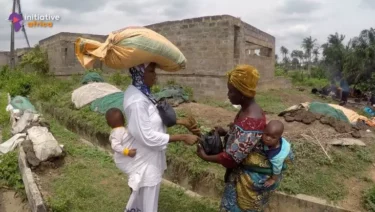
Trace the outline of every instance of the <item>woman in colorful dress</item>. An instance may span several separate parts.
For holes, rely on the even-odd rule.
[[[262,173],[265,170],[269,170],[271,166],[265,154],[261,140],[262,132],[266,125],[266,118],[264,112],[254,99],[256,92],[257,83],[259,78],[259,73],[254,67],[246,65],[240,65],[228,73],[228,97],[233,105],[240,105],[241,109],[230,126],[229,132],[220,127],[217,128],[220,135],[225,137],[225,148],[223,152],[217,155],[206,155],[201,146],[198,146],[197,155],[204,160],[209,162],[218,163],[227,168],[225,176],[225,187],[221,205],[221,212],[248,212],[263,211],[268,202],[271,191],[275,190],[278,186],[279,182],[268,188],[264,186],[264,182],[268,179],[269,175]]]

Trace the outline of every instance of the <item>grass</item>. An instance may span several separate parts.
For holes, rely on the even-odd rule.
[[[116,168],[111,157],[104,152],[100,151],[93,147],[87,146],[79,142],[79,137],[75,134],[68,131],[52,119],[51,123],[51,131],[58,141],[64,145],[68,155],[66,159],[66,163],[55,177],[49,180],[44,187],[48,188],[47,193],[49,193],[48,200],[48,205],[53,211],[60,212],[74,211],[81,212],[88,211],[92,212],[113,211],[123,211],[130,192],[127,183],[125,176]],[[170,187],[162,186],[159,203],[159,211],[179,211],[183,212],[188,211],[194,212],[213,211],[217,211],[217,205],[205,199],[199,200],[186,196],[183,191]]]
[[[375,187],[374,185],[366,191],[364,192],[364,196],[363,200],[364,204],[365,205],[367,210],[371,212],[375,212]]]
[[[0,187],[10,187],[24,198],[26,196],[22,179],[21,175],[18,168],[18,155],[16,151],[14,151],[0,156]],[[0,125],[2,133],[3,141],[7,140],[10,136],[10,118],[9,114],[5,109],[8,103],[7,96],[4,92],[0,92]]]
[[[348,193],[349,186],[345,184],[350,178],[365,179],[367,172],[374,160],[372,152],[375,152],[375,145],[370,145],[366,148],[352,147],[332,148],[329,153],[333,160],[332,164],[318,145],[313,144],[300,141],[293,141],[293,150],[297,159],[295,162],[285,174],[281,187],[281,190],[286,192],[295,194],[302,193],[334,201],[342,200]]]
[[[277,95],[273,95],[272,93],[268,92],[259,92],[256,96],[256,101],[265,112],[268,113],[276,114],[281,112],[289,106],[286,106],[283,102],[281,98]]]
[[[69,166],[64,167],[60,176],[49,186],[54,190],[50,204],[57,211],[62,211],[66,208],[74,207],[78,211],[84,211],[93,204],[107,205],[101,201],[117,200],[113,207],[120,208],[124,207],[128,190],[123,175],[118,172],[111,162],[110,158],[102,153],[78,144],[73,134],[64,131],[55,123],[53,128],[59,141],[67,145]],[[319,147],[312,144],[296,141],[291,141],[296,155],[296,160],[285,175],[280,189],[288,193],[301,193],[336,201],[344,198],[348,194],[348,189],[344,184],[346,180],[352,177],[364,179],[365,173],[373,160],[371,152],[375,150],[372,144],[367,149],[349,148],[331,149],[330,154],[335,162],[331,165]],[[73,128],[81,128],[86,132],[95,136],[99,133],[107,136],[109,131],[103,115],[92,112],[87,106],[78,111],[72,107],[70,98],[71,92],[78,84],[78,78],[65,82],[60,80],[48,81],[54,83],[45,83],[43,89],[38,87],[31,90],[31,99],[43,102],[45,110],[52,114],[59,112],[58,120],[66,126]],[[194,147],[188,147],[179,143],[169,145],[167,153],[169,168],[176,177],[185,176],[189,178],[189,184],[196,188],[207,186],[214,187],[216,191],[222,191],[224,169],[220,166],[203,162],[197,158]],[[294,102],[283,97],[293,97],[293,101],[301,101],[297,95],[297,91],[285,90],[258,92],[256,99],[259,105],[268,113],[277,114],[287,107],[300,102]],[[178,191],[162,190],[162,195],[165,201],[161,201],[160,207],[178,207],[164,198],[179,199]],[[232,111],[237,111],[230,103],[206,100],[202,102],[215,107],[220,107]],[[186,129],[179,127],[169,128],[169,134],[185,133]],[[105,179],[110,179],[122,183],[108,185]],[[119,80],[117,84],[127,83],[127,77]],[[96,193],[102,191],[109,197]],[[105,193],[112,189],[113,195]],[[104,210],[99,205],[97,211]],[[113,76],[110,80],[115,80],[118,78]],[[78,200],[86,198],[88,202]],[[85,178],[91,174],[95,177]],[[43,91],[49,87],[49,91]],[[187,200],[185,204],[191,204]]]
[[[257,103],[258,103],[266,113],[278,113],[282,111],[286,108],[287,108],[280,97],[273,92],[268,91],[266,92],[258,92],[255,98]],[[203,100],[198,103],[200,103],[208,105],[213,107],[217,107],[225,109],[229,111],[233,111],[237,113],[238,109],[234,108],[232,104],[230,102],[226,101],[218,101],[211,99],[203,99]]]

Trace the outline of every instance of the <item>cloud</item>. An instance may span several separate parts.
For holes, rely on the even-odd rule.
[[[105,7],[105,5],[110,1],[104,0],[40,0],[40,5],[43,5],[43,7],[57,9],[65,9],[73,12],[77,12],[84,13],[98,10],[101,8]]]
[[[309,0],[288,0],[285,2],[280,7],[280,11],[286,14],[297,14],[306,15],[311,13],[321,8],[321,4],[319,1]]]
[[[361,2],[361,6],[364,8],[366,8],[375,9],[375,1],[373,0],[362,0]]]
[[[80,1],[66,0],[26,0],[21,1],[24,14],[48,14],[61,16],[61,20],[54,23],[54,28],[26,28],[31,44],[36,44],[40,40],[60,32],[69,32],[99,34],[107,34],[112,31],[128,26],[147,25],[165,21],[170,21],[203,16],[228,14],[239,18],[262,31],[267,31],[276,38],[276,51],[279,51],[280,46],[286,46],[289,50],[300,49],[303,37],[311,36],[318,39],[319,44],[326,42],[328,35],[337,32],[347,35],[347,40],[358,35],[361,30],[374,26],[374,20],[370,18],[374,16],[374,12],[369,8],[374,8],[375,0],[263,0],[256,3],[248,0],[238,0],[234,1],[222,0],[206,0],[202,1],[194,0],[136,0],[132,1],[126,0],[113,0],[109,1],[101,0],[84,0]],[[10,42],[10,23],[6,20],[11,12],[12,3],[8,0],[0,0],[0,30],[0,50],[9,50]],[[22,32],[17,32],[15,44],[17,48],[27,47]]]
[[[200,8],[202,4],[197,0],[192,0],[188,1],[184,0],[179,0],[167,1],[163,5],[162,1],[154,0],[139,0],[132,2],[124,2],[118,3],[115,7],[116,11],[123,13],[124,15],[131,16],[145,24],[151,24],[157,21],[164,21],[171,20],[180,19],[197,16]]]

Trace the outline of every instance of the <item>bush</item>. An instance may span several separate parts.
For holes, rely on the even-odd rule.
[[[329,80],[325,78],[315,78],[306,76],[306,75],[304,72],[300,71],[296,72],[293,72],[290,76],[292,80],[292,83],[299,86],[306,86],[320,88],[326,86],[328,83],[329,85]]]
[[[33,85],[41,84],[40,81],[40,77],[42,77],[35,74],[29,73],[27,74],[21,71],[17,70],[12,70],[14,71],[8,72],[7,77],[1,79],[2,83],[1,83],[5,92],[10,93],[11,96],[15,96],[19,95],[24,96],[28,96],[31,92]]]
[[[325,79],[327,78],[326,73],[326,72],[323,68],[319,67],[312,67],[311,72],[311,76],[312,78]]]
[[[42,74],[48,73],[49,69],[48,58],[47,52],[43,50],[37,45],[31,50],[24,55],[21,60],[20,65],[21,68],[28,67],[32,68],[35,72],[44,73]]]
[[[1,178],[6,185],[7,186],[11,187],[17,191],[15,192],[21,192],[21,194],[24,194],[24,187],[21,175],[20,174],[18,166],[18,155],[16,151],[14,151],[0,156],[0,162],[1,160],[0,167],[0,174]]]
[[[287,72],[289,72],[287,70],[282,67],[278,66],[275,68],[275,76],[288,76]]]
[[[130,76],[116,72],[110,76],[109,81],[110,83],[116,85],[116,86],[120,86],[121,88],[125,88],[129,86],[130,85],[132,80]]]
[[[367,210],[373,212],[375,212],[375,186],[373,186],[373,187],[366,191],[364,195],[364,204]]]

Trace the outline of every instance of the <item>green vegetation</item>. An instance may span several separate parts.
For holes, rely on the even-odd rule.
[[[346,184],[350,178],[364,179],[370,166],[374,160],[372,152],[375,150],[375,145],[371,145],[365,149],[356,147],[342,148],[332,148],[329,153],[333,160],[332,164],[318,145],[313,143],[305,143],[309,141],[293,141],[293,150],[297,159],[295,162],[285,174],[281,187],[281,190],[286,192],[295,194],[302,193],[309,194],[314,196],[336,201],[338,200],[342,200],[349,192]]]
[[[49,71],[48,57],[47,52],[43,51],[39,46],[40,45],[36,45],[33,49],[27,52],[26,54],[22,56],[22,59],[20,63],[20,67],[21,69],[26,67],[27,68],[31,68],[33,71],[45,74],[46,73]]]
[[[18,165],[18,156],[17,152],[13,152],[4,155],[0,155],[0,187],[10,187],[18,193],[25,197],[25,193],[21,175],[20,176]],[[2,131],[3,140],[9,139],[10,135],[10,118],[9,113],[5,111],[5,107],[6,107],[8,103],[7,101],[7,97],[4,93],[0,93],[0,108],[3,108],[0,111],[0,127]]]
[[[365,205],[367,210],[371,212],[375,212],[375,188],[374,184],[371,188],[366,191],[365,192],[363,201]]]
[[[68,155],[65,159],[65,165],[59,170],[59,174],[52,178],[47,179],[44,187],[49,195],[47,197],[48,201],[48,205],[52,211],[60,212],[79,211],[101,212],[102,211],[123,211],[130,192],[124,174],[120,172],[113,162],[113,160],[108,154],[93,147],[82,144],[77,135],[68,131],[51,118],[49,118],[51,126],[51,131],[58,141],[64,145]],[[188,211],[194,212],[209,211],[217,211],[218,204],[204,199],[200,200],[188,197],[180,190],[168,187],[162,186],[159,203],[159,211],[179,211],[183,212]]]
[[[327,42],[320,46],[317,44],[317,40],[310,37],[303,38],[302,45],[304,51],[298,50],[293,50],[289,56],[289,51],[286,47],[282,46],[280,50],[283,56],[282,63],[277,64],[276,73],[277,76],[283,76],[292,77],[293,83],[301,86],[321,87],[337,77],[346,79],[351,85],[364,91],[371,91],[375,92],[375,28],[364,29],[357,37],[350,39],[347,45],[344,45],[345,36],[338,33],[328,35]],[[319,54],[323,54],[320,60]],[[291,71],[297,73],[289,73]],[[306,74],[304,70],[307,70]]]

